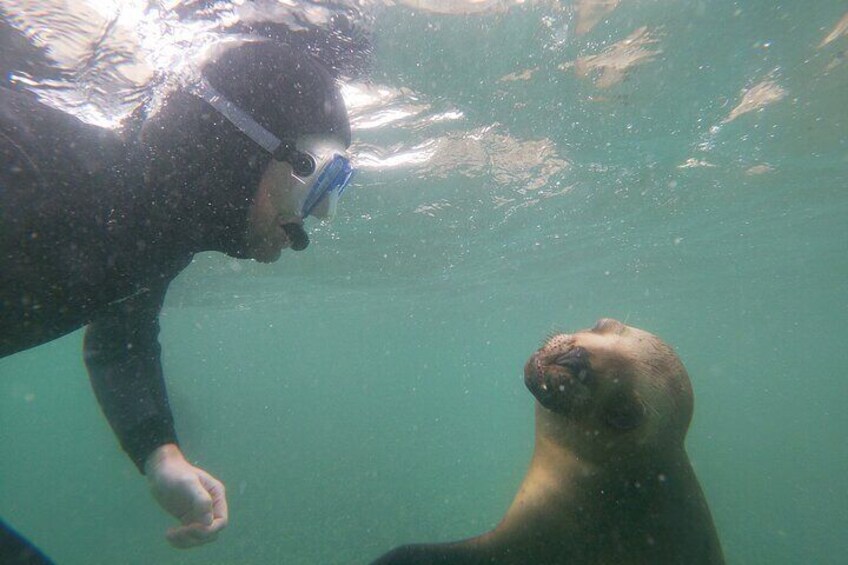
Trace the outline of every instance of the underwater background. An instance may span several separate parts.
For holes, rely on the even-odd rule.
[[[655,333],[674,346],[691,374],[696,408],[686,447],[710,504],[728,564],[848,563],[848,378],[848,7],[843,1],[699,0],[299,2],[79,2],[82,8],[63,37],[61,14],[28,2],[1,1],[5,23],[41,45],[90,33],[102,39],[89,49],[109,51],[108,38],[133,29],[175,36],[176,22],[202,22],[187,35],[221,31],[208,22],[257,21],[264,14],[281,25],[320,25],[345,12],[351,37],[366,34],[372,50],[368,71],[343,79],[354,127],[353,155],[360,169],[333,222],[311,226],[313,244],[306,253],[288,252],[273,266],[203,254],[173,283],[161,318],[165,373],[184,452],[227,485],[231,524],[216,543],[186,552],[170,548],[163,536],[172,521],[151,499],[144,480],[120,450],[92,395],[81,359],[81,332],[0,361],[0,515],[61,564],[365,563],[401,542],[454,540],[492,529],[508,507],[528,465],[533,447],[533,399],[522,383],[523,363],[551,332],[588,328],[600,317],[612,317]],[[115,57],[85,58],[90,68],[76,67],[53,44],[54,74],[12,65],[5,81],[26,81],[49,102],[107,127],[140,100],[136,86],[158,74],[131,66],[111,75]],[[106,90],[72,89],[86,80],[104,80],[124,96],[115,107]]]

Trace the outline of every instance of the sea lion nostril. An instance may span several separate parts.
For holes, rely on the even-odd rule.
[[[576,375],[581,372],[588,370],[589,366],[589,358],[588,353],[585,348],[577,346],[571,349],[553,359],[553,363],[567,369]]]

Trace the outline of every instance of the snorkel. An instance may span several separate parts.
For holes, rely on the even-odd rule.
[[[299,251],[306,249],[309,244],[309,236],[300,223],[292,222],[282,224],[282,227],[290,241],[292,250]]]

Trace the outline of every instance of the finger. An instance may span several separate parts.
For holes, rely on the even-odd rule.
[[[200,481],[193,483],[188,494],[190,502],[190,509],[179,518],[184,526],[189,526],[194,524],[210,526],[214,518],[213,513],[213,500],[211,495]]]
[[[224,484],[204,472],[199,475],[201,483],[211,496],[212,502],[212,511],[214,519],[213,522],[223,522],[223,525],[218,528],[219,529],[226,526],[228,522],[228,505],[226,497],[226,490]]]
[[[205,527],[204,532],[211,534],[217,535],[220,531],[227,527],[228,521],[225,519],[215,518],[211,525]]]
[[[176,548],[183,549],[194,547],[215,541],[217,538],[217,531],[211,531],[208,527],[197,525],[191,525],[172,528],[167,532],[166,537],[170,544]]]

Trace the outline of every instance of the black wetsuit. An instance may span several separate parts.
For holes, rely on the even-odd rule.
[[[134,134],[126,141],[112,131],[88,125],[63,112],[45,106],[26,93],[0,88],[0,343],[0,357],[39,345],[87,325],[83,355],[97,399],[122,446],[141,471],[146,457],[159,445],[177,441],[161,371],[158,316],[169,284],[198,251],[218,251],[243,258],[247,214],[250,198],[242,187],[214,194],[195,186],[177,186],[180,195],[144,183],[144,154],[135,148]]]
[[[85,326],[84,358],[98,402],[123,447],[141,472],[147,455],[163,444],[177,442],[161,368],[158,317],[168,285],[199,251],[217,250],[241,257],[248,203],[245,195],[233,190],[234,203],[209,212],[209,200],[227,200],[227,194],[169,198],[169,192],[145,184],[143,156],[132,133],[125,140],[113,131],[85,124],[74,117],[41,104],[30,94],[0,87],[0,314],[0,357],[33,347]],[[0,557],[11,559],[4,551],[18,551],[13,542],[20,538],[0,522]],[[22,552],[38,562],[38,551],[23,546]]]
[[[0,88],[0,310],[0,357],[52,340],[87,325],[83,355],[100,405],[124,448],[139,467],[153,449],[176,438],[162,378],[157,318],[168,284],[190,261],[194,250],[170,237],[169,225],[154,225],[150,220],[141,171],[122,140],[111,131],[84,124],[78,119],[40,104],[28,94]]]
[[[168,285],[198,251],[215,250],[239,256],[246,227],[248,199],[234,190],[235,204],[209,212],[209,200],[225,200],[229,195],[170,198],[169,193],[145,184],[143,152],[136,149],[136,134],[123,139],[115,132],[85,124],[75,117],[41,104],[32,95],[0,87],[0,312],[0,357],[33,347],[85,326],[84,358],[97,399],[123,448],[141,471],[146,457],[159,446],[177,441],[161,368],[158,317]],[[6,542],[15,537],[7,532]]]

